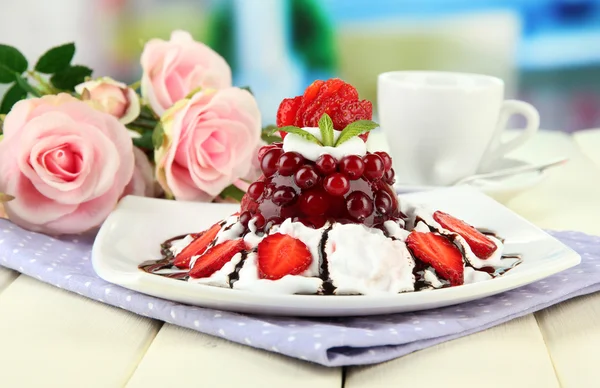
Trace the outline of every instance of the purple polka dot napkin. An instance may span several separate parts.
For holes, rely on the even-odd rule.
[[[582,264],[536,283],[481,300],[434,310],[380,316],[345,318],[299,318],[247,315],[184,305],[134,292],[106,282],[96,275],[91,264],[91,249],[94,236],[74,236],[57,239],[23,230],[6,220],[0,220],[0,265],[10,268],[53,285],[132,312],[223,338],[246,345],[329,366],[365,365],[386,361],[446,341],[480,331],[571,298],[600,290],[600,238],[576,232],[552,232],[553,235],[582,255]]]

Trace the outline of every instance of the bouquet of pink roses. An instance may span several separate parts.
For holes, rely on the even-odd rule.
[[[77,233],[98,227],[124,195],[158,196],[187,201],[239,200],[247,186],[258,174],[256,152],[270,138],[261,127],[261,116],[256,102],[248,88],[233,87],[230,67],[221,56],[183,31],[174,31],[169,41],[153,39],[146,43],[141,56],[142,79],[131,86],[106,77],[91,78],[92,70],[84,66],[70,64],[76,49],[72,43],[53,48],[45,53],[30,71],[26,58],[14,47],[0,45],[0,83],[11,84],[0,105],[2,128],[0,139],[0,198],[7,216],[15,223],[27,229],[52,234]]]

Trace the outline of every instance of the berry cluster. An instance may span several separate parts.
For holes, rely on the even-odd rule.
[[[370,227],[380,226],[385,220],[400,218],[397,199],[391,186],[394,182],[394,172],[390,156],[384,152],[368,153],[363,157],[352,155],[347,156],[338,161],[330,155],[323,155],[314,162],[306,159],[297,152],[283,152],[281,143],[275,143],[262,148],[258,155],[263,175],[259,180],[251,184],[242,201],[240,220],[246,226],[253,218],[255,227],[261,229],[268,224],[278,224],[288,218],[316,228],[322,227],[327,221],[335,221],[343,223],[360,223]]]
[[[351,85],[337,78],[333,78],[326,81],[318,80],[309,85],[302,96],[285,99],[280,104],[277,114],[277,127],[292,125],[299,127],[317,127],[319,120],[324,114],[328,114],[333,122],[334,129],[341,130],[351,123],[360,120],[372,120],[372,103],[367,100],[360,100],[356,89]],[[366,141],[368,134],[364,134],[360,136]],[[285,133],[281,132],[282,137],[285,137]]]

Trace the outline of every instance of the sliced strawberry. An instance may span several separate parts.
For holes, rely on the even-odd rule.
[[[202,233],[179,253],[175,258],[174,263],[175,266],[182,269],[189,269],[190,260],[192,256],[199,255],[203,254],[209,245],[215,238],[218,233],[221,229],[221,224],[215,224],[210,228],[206,231]]]
[[[470,248],[477,257],[481,259],[487,259],[494,253],[497,248],[493,241],[480,232],[475,228],[467,223],[448,214],[440,211],[436,211],[433,216],[434,220],[440,224],[444,228],[456,233],[465,239]]]
[[[299,108],[303,99],[302,95],[297,97],[284,99],[281,103],[277,111],[276,124],[279,127],[290,125],[294,125],[296,119],[296,115]],[[279,132],[283,139],[286,134],[285,132]]]
[[[321,88],[325,85],[325,81],[320,80],[316,80],[310,85],[306,88],[302,97],[302,102],[296,114],[296,119],[294,125],[301,127],[305,126],[304,125],[303,120],[304,113],[308,107],[317,97]]]
[[[257,248],[258,252],[258,266],[260,278],[265,279],[277,280],[287,275],[298,275],[307,269],[310,265],[313,259],[309,250],[303,242],[290,236],[279,233],[276,233],[268,236],[259,243]]]
[[[202,256],[197,259],[189,274],[191,278],[203,278],[211,276],[214,273],[219,270],[228,262],[232,259],[234,255],[246,249],[243,239],[239,239],[235,240],[228,240],[207,250]]]
[[[406,244],[416,258],[426,263],[431,265],[439,276],[449,281],[452,286],[461,285],[464,283],[464,275],[463,256],[459,249],[447,238],[438,234],[429,232],[425,233],[421,232],[413,231],[406,240]]]

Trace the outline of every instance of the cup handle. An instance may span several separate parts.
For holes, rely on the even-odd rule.
[[[496,134],[492,140],[484,157],[480,167],[484,168],[488,164],[497,160],[511,151],[519,147],[532,138],[539,128],[540,119],[537,109],[527,102],[516,100],[505,100],[502,105],[498,122],[495,132]],[[502,135],[505,130],[509,118],[515,114],[519,114],[525,117],[527,121],[526,126],[523,131],[514,138],[508,141],[502,142]]]

